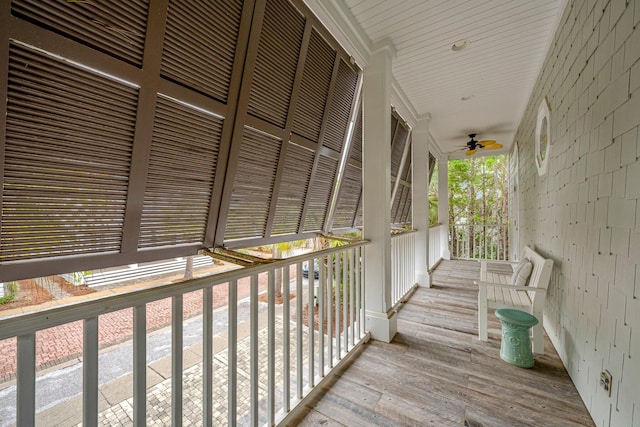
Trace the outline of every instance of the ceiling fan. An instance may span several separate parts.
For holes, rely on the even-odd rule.
[[[469,136],[471,140],[466,143],[466,147],[460,149],[463,150],[467,150],[465,154],[468,156],[470,156],[476,153],[478,149],[483,149],[492,150],[499,149],[503,147],[503,145],[498,143],[494,140],[486,140],[478,141],[474,138],[478,135],[472,132]]]

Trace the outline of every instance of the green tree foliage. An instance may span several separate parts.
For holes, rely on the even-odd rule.
[[[432,227],[438,225],[438,164],[436,163],[429,185],[428,197],[429,203],[429,226]]]
[[[461,256],[488,258],[490,250],[499,258],[503,258],[508,251],[508,238],[507,234],[508,216],[508,155],[498,155],[498,156],[480,157],[461,160],[453,160],[449,162],[449,222],[452,227],[452,248],[455,256],[458,247],[464,247],[466,254],[457,254]]]

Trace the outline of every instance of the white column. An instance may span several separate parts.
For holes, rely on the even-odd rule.
[[[428,178],[429,170],[429,137],[428,130],[430,115],[419,117],[416,127],[413,129],[412,188],[412,215],[413,229],[417,231],[415,238],[415,272],[416,282],[421,286],[430,287],[428,270],[429,232],[429,207],[428,194],[429,182]]]
[[[448,159],[438,161],[438,223],[444,226],[445,236],[448,236],[449,230],[449,215],[448,211],[449,207],[448,186]],[[441,245],[442,249],[441,257],[446,260],[450,260],[450,253],[448,243],[448,239],[445,239],[445,242]]]
[[[374,51],[364,72],[363,89],[363,237],[372,243],[365,249],[365,286],[366,326],[374,339],[390,342],[397,331],[397,323],[396,314],[391,305],[391,253],[390,222],[391,188],[390,169],[391,143],[390,139],[391,129],[391,100],[392,82],[391,63],[394,52],[393,47],[389,44]]]

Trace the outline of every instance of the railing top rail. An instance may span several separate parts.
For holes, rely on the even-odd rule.
[[[74,321],[93,318],[106,313],[136,306],[178,295],[225,283],[245,277],[260,274],[278,268],[285,267],[312,259],[351,249],[368,245],[368,241],[363,240],[349,244],[259,265],[246,267],[172,284],[171,283],[152,285],[142,288],[136,285],[125,287],[118,290],[99,292],[95,299],[91,299],[81,302],[72,301],[42,309],[38,309],[0,318],[0,340],[23,335]]]

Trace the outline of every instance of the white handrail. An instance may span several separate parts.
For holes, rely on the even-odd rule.
[[[271,425],[286,418],[324,378],[360,345],[365,337],[364,320],[363,251],[368,242],[363,241],[343,246],[174,284],[165,284],[132,289],[75,304],[67,304],[0,318],[0,340],[17,337],[18,356],[16,404],[18,425],[33,425],[36,411],[36,331],[79,320],[84,320],[83,363],[88,373],[83,380],[83,424],[96,426],[99,419],[98,406],[97,345],[99,315],[127,308],[134,308],[133,339],[133,422],[144,424],[147,416],[146,351],[146,304],[166,298],[172,298],[172,378],[180,378],[183,374],[182,362],[183,344],[182,311],[183,295],[196,291],[203,292],[203,316],[202,357],[203,361],[202,410],[205,425],[212,425],[212,375],[224,375],[228,390],[225,418],[234,426],[237,415],[245,417],[254,425],[267,423]],[[215,286],[228,283],[228,313],[227,336],[228,372],[212,371],[212,290]],[[241,323],[249,324],[251,385],[249,408],[237,394],[245,392],[238,376],[238,355],[247,340],[239,340],[238,327]],[[250,282],[250,314],[248,319],[239,319],[237,293],[238,281],[247,278]],[[260,327],[258,319],[258,279],[261,274],[268,275],[267,298],[267,326]],[[182,381],[171,381],[171,418],[177,424],[181,424],[183,399]],[[283,269],[283,309],[276,308],[274,280],[276,269]],[[296,304],[292,305],[288,297],[290,270],[295,273]],[[303,266],[309,264],[308,288],[303,288]],[[319,325],[314,329],[314,307],[317,303]],[[276,310],[281,314],[283,326],[276,326]],[[314,279],[314,266],[320,265],[319,277]],[[302,321],[305,303],[308,323]],[[226,403],[217,401],[216,412]],[[266,330],[267,343],[263,345],[262,337]],[[295,355],[296,363],[290,363],[290,355]],[[296,393],[289,393],[294,382]],[[296,328],[296,334],[290,334],[291,328]]]

